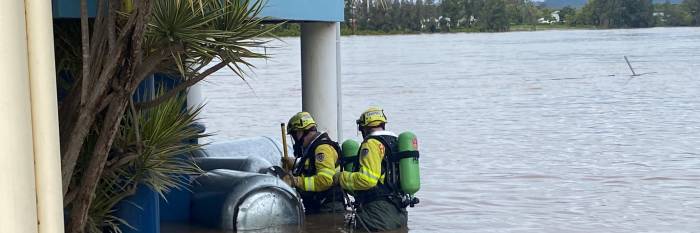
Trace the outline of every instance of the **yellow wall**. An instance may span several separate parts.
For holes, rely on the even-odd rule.
[[[4,29],[0,36],[0,69],[2,80],[0,87],[0,151],[0,197],[0,224],[3,232],[21,233],[38,231],[36,201],[31,113],[27,45],[26,37],[24,1],[18,0],[3,1],[3,5],[0,9],[0,28]]]
[[[56,233],[63,232],[62,182],[60,168],[60,155],[58,118],[57,95],[53,41],[51,0],[25,0],[28,49],[28,56],[32,116],[36,186],[39,229],[39,233]]]
[[[0,117],[0,231],[16,233],[35,232],[63,232],[63,225],[60,171],[60,164],[56,102],[55,74],[53,60],[53,48],[51,22],[51,1],[47,0],[6,0],[0,8],[0,27],[3,31],[0,35]]]

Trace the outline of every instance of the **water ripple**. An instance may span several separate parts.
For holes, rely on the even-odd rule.
[[[413,130],[419,137],[421,148],[421,204],[409,210],[409,230],[415,232],[697,232],[700,227],[700,81],[700,31],[696,28],[653,28],[634,30],[594,30],[480,34],[454,34],[369,37],[346,37],[342,38],[344,138],[358,139],[353,120],[369,105],[382,105],[390,120],[389,128],[394,131]],[[209,130],[218,133],[211,140],[264,135],[279,138],[279,124],[301,109],[300,54],[298,38],[286,38],[277,49],[267,49],[274,55],[270,60],[253,62],[258,68],[253,78],[248,81],[254,92],[229,72],[220,72],[203,85],[208,103],[203,116]],[[629,80],[629,70],[622,56],[628,56],[638,72],[657,72]],[[335,227],[329,226],[308,232],[326,232]]]

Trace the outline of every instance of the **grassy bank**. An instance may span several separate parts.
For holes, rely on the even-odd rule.
[[[401,31],[401,30],[384,31],[378,30],[358,30],[353,32],[352,30],[344,25],[341,25],[341,35],[345,36],[352,35],[394,35],[415,34],[426,33],[422,32],[406,30]],[[295,37],[300,36],[300,28],[299,24],[286,24],[279,27],[272,31],[273,34],[279,37]]]
[[[577,25],[575,26],[563,24],[539,24],[535,25],[511,25],[509,32],[510,31],[530,31],[553,30],[567,30],[588,29],[599,29],[595,26],[589,25]]]
[[[476,28],[454,28],[449,31],[430,32],[426,31],[396,30],[389,31],[373,30],[358,30],[354,32],[344,25],[341,25],[341,35],[345,36],[354,35],[397,35],[420,34],[443,33],[476,33],[483,32]],[[536,25],[511,25],[509,30],[510,32],[519,31],[530,31],[553,30],[568,30],[591,29],[598,29],[597,27],[589,25],[578,25],[574,26],[562,24],[538,24]],[[286,24],[279,27],[273,31],[273,34],[279,37],[295,37],[300,36],[300,28],[299,24]]]

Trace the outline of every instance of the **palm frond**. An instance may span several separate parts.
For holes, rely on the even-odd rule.
[[[191,126],[198,118],[203,106],[190,109],[183,109],[187,96],[182,95],[171,99],[158,106],[137,114],[127,113],[114,144],[112,160],[126,159],[130,154],[135,156],[126,163],[119,164],[114,167],[106,167],[109,171],[104,174],[100,181],[90,213],[89,229],[96,230],[107,228],[119,233],[119,226],[131,227],[128,223],[114,215],[114,207],[127,197],[134,194],[139,184],[147,186],[164,198],[166,193],[173,189],[187,189],[190,180],[184,177],[196,176],[203,173],[191,157],[191,152],[200,148],[201,145],[187,143],[187,141],[208,136],[199,132]],[[135,135],[140,135],[140,141]]]
[[[181,113],[187,96],[182,95],[171,99],[156,107],[140,114],[141,135],[143,140],[144,146],[143,154],[136,160],[132,171],[139,181],[149,186],[162,196],[173,188],[185,188],[188,182],[178,177],[184,175],[197,175],[202,173],[201,169],[197,166],[189,155],[193,151],[199,149],[201,145],[185,143],[187,141],[208,136],[200,133],[190,125],[195,122],[202,108],[201,106],[193,109],[187,109],[185,113]]]
[[[203,173],[191,157],[191,152],[202,146],[189,144],[184,142],[207,136],[190,127],[201,111],[201,107],[183,110],[184,96],[179,96],[142,112],[127,112],[124,116],[93,198],[89,211],[88,232],[101,232],[106,229],[115,232],[121,232],[120,227],[130,227],[127,222],[116,217],[114,208],[118,203],[134,193],[139,184],[148,186],[162,197],[171,189],[186,189],[189,183],[186,177]],[[266,54],[256,52],[274,37],[269,33],[279,25],[262,27],[265,18],[260,15],[265,4],[264,0],[153,0],[142,51],[146,58],[154,57],[159,59],[153,69],[146,72],[166,72],[179,73],[184,80],[207,74],[208,64],[214,62],[222,62],[242,79],[246,70],[254,67],[249,59],[266,58]],[[80,78],[81,48],[73,37],[80,36],[78,28],[79,24],[71,24],[64,30],[57,30],[57,53],[58,61],[57,70],[61,72],[72,72],[75,78]],[[116,31],[140,6],[135,0],[121,0],[121,5],[116,13]],[[89,156],[93,142],[87,142],[74,173],[79,174]],[[94,132],[90,135],[97,135],[101,132]]]
[[[272,36],[271,31],[275,29],[277,25],[270,27],[262,27],[263,21],[268,19],[260,15],[265,3],[261,0],[248,1],[232,0],[192,0],[186,1],[156,0],[153,8],[152,19],[147,36],[149,44],[160,49],[154,51],[165,49],[170,52],[173,65],[184,79],[198,75],[199,70],[193,68],[215,60],[234,64],[231,68],[234,73],[242,77],[243,72],[239,63],[248,68],[253,67],[247,62],[240,62],[254,58],[266,58],[267,55],[251,51],[253,48],[260,47],[269,42],[269,39],[259,39],[264,36]]]

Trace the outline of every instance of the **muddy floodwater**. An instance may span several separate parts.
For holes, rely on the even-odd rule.
[[[353,122],[366,107],[374,104],[384,108],[389,120],[388,129],[397,132],[412,130],[420,139],[422,188],[417,194],[422,203],[409,210],[409,232],[698,232],[700,228],[700,28],[652,28],[623,30],[596,30],[346,37],[342,37],[342,105],[344,138],[359,139]],[[273,58],[253,62],[257,67],[244,82],[229,72],[219,72],[204,85],[205,98],[209,101],[203,116],[213,141],[264,135],[279,138],[279,125],[301,109],[300,43],[298,38],[284,38],[266,50]],[[308,218],[305,232],[350,232],[341,228],[341,220],[326,217]],[[215,231],[174,226],[169,232],[196,233]],[[632,77],[624,56],[628,57],[638,76]],[[298,229],[280,229],[275,232],[294,232]]]

